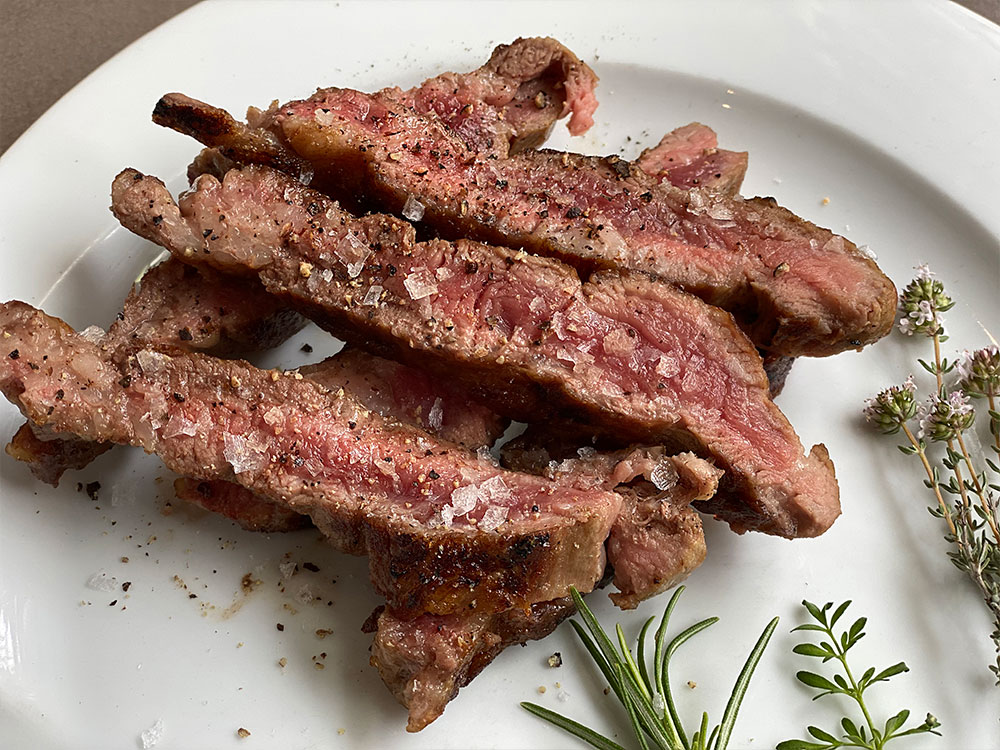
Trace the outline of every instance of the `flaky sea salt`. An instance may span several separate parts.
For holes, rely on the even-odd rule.
[[[140,733],[140,739],[142,750],[149,750],[162,740],[164,733],[164,724],[162,719],[157,719],[153,725]]]
[[[454,510],[451,506],[447,505],[440,510],[442,524],[446,527],[452,527],[454,515]]]
[[[483,531],[493,531],[503,524],[507,518],[508,512],[508,508],[504,506],[491,506],[485,512],[482,519],[479,523],[478,528]]]
[[[320,108],[315,111],[314,118],[321,126],[328,127],[333,124],[335,117],[331,111]]]
[[[462,487],[454,489],[451,496],[451,510],[454,516],[462,516],[474,510],[481,497],[479,488],[474,485]]]
[[[318,597],[314,594],[308,584],[303,584],[298,590],[295,595],[296,601],[303,605],[309,604]]]
[[[859,253],[871,260],[877,261],[878,257],[876,253],[867,245],[861,245],[857,247]]]
[[[252,444],[244,437],[226,432],[224,436],[224,457],[232,466],[234,473],[238,474],[263,468],[267,461],[267,457],[263,453],[258,446]]]
[[[629,336],[626,330],[622,329],[615,329],[604,336],[602,343],[604,351],[610,355],[615,356],[621,356],[631,353],[635,347],[635,340]]]
[[[297,564],[293,561],[286,561],[278,564],[282,579],[286,580],[290,579],[296,570]]]
[[[117,579],[105,571],[101,571],[91,575],[86,582],[86,586],[91,589],[96,591],[109,592],[115,591],[119,588],[119,583]]]
[[[92,325],[86,328],[79,333],[80,337],[89,342],[94,343],[99,343],[107,333],[100,326]]]
[[[171,359],[170,357],[161,353],[147,350],[140,350],[136,355],[136,359],[143,373],[150,374],[155,373],[164,367]]]
[[[668,459],[664,458],[657,463],[650,474],[650,480],[659,491],[664,491],[670,489],[676,484],[678,477],[676,469],[672,461]]]
[[[655,369],[656,373],[663,377],[667,378],[675,376],[679,371],[679,367],[675,359],[666,355],[661,355]]]
[[[512,493],[500,476],[493,476],[481,483],[478,489],[487,502],[496,503],[502,503],[509,502],[512,498]]]
[[[181,435],[188,436],[193,436],[197,434],[197,425],[179,414],[171,415],[167,424],[162,433],[162,437],[166,439],[176,437]]]
[[[374,285],[368,288],[362,301],[362,305],[367,306],[378,306],[380,298],[384,289],[381,285]]]
[[[422,269],[411,274],[404,280],[403,284],[411,298],[415,300],[419,300],[427,297],[437,292],[437,284],[433,275],[426,269]]]
[[[443,266],[436,269],[435,274],[436,278],[440,281],[445,281],[453,276],[454,276],[454,271],[447,267]]]
[[[411,195],[408,196],[401,213],[403,217],[412,222],[417,222],[421,221],[424,215],[425,209],[424,205]]]
[[[442,400],[439,396],[435,400],[431,408],[428,413],[428,423],[431,428],[435,430],[440,430],[443,423],[443,405]]]

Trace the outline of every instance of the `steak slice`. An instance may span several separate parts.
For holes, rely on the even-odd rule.
[[[373,355],[353,347],[345,347],[341,352],[319,363],[298,368],[302,375],[333,391],[343,389],[367,408],[385,417],[418,427],[444,440],[456,443],[471,450],[492,445],[506,430],[508,421],[486,407],[471,400],[465,391],[424,371]]]
[[[342,551],[368,555],[373,585],[401,617],[471,610],[497,611],[564,596],[571,585],[589,591],[604,571],[603,544],[622,501],[613,493],[564,486],[536,477],[504,471],[490,462],[408,426],[388,422],[344,394],[330,392],[296,374],[260,370],[245,363],[180,352],[167,354],[143,347],[121,364],[59,321],[21,302],[0,305],[0,331],[6,352],[0,361],[0,390],[34,423],[89,439],[136,445],[157,454],[172,471],[197,479],[226,479],[294,510],[308,513],[318,528]]]
[[[584,440],[581,432],[567,429],[540,428],[534,426],[502,447],[501,454],[503,465],[513,470],[537,474],[562,482],[571,482],[583,487],[600,487],[619,492],[623,497],[622,509],[612,528],[607,544],[608,560],[618,592],[610,594],[611,599],[622,609],[632,609],[640,602],[678,584],[705,560],[706,548],[700,517],[690,506],[693,502],[706,500],[715,494],[722,472],[710,463],[689,453],[668,456],[662,447],[639,446],[613,450],[591,448],[592,439]]]
[[[276,346],[303,327],[306,321],[296,313],[280,305],[276,298],[267,294],[256,284],[217,273],[209,269],[198,269],[171,258],[146,271],[139,283],[130,290],[120,313],[99,342],[109,353],[137,342],[209,352],[222,356],[268,349]],[[83,468],[112,446],[107,443],[92,442],[35,428],[28,422],[21,427],[6,448],[7,454],[27,464],[36,478],[56,487],[64,471]]]
[[[651,273],[733,313],[758,347],[787,356],[825,356],[869,344],[889,332],[895,314],[895,287],[872,260],[845,239],[797,217],[770,199],[742,199],[700,189],[685,190],[663,183],[624,160],[531,150],[503,159],[472,153],[441,121],[421,115],[384,94],[370,95],[347,89],[325,89],[306,99],[277,107],[272,123],[260,130],[315,167],[309,184],[355,207],[370,207],[417,216],[444,237],[467,237],[562,258],[587,273],[600,268],[625,268]],[[221,110],[175,95],[167,95],[158,106],[156,121],[193,135],[207,145],[222,145],[214,131],[168,115],[173,102],[244,128]],[[265,154],[258,159],[254,138],[226,153],[237,161],[281,165]]]
[[[419,427],[440,438],[473,449],[493,444],[504,432],[508,422],[487,408],[470,400],[464,392],[432,378],[427,373],[348,347],[322,362],[298,368],[300,374],[332,391],[342,390],[365,407],[385,417]],[[256,495],[246,488],[223,481],[199,481],[183,478],[174,482],[175,492],[180,498],[226,516],[247,530],[265,532],[285,532],[310,526],[309,518]]]
[[[344,340],[454,380],[479,400],[513,419],[536,422],[542,414],[578,421],[618,435],[621,440],[694,451],[711,458],[727,472],[725,497],[716,498],[715,511],[738,531],[753,529],[790,537],[821,534],[839,514],[839,496],[833,468],[822,444],[805,457],[795,431],[768,396],[768,384],[757,352],[726,313],[680,291],[635,274],[600,273],[583,285],[572,269],[554,260],[466,241],[415,242],[411,225],[388,216],[354,217],[320,194],[271,169],[254,167],[230,171],[223,182],[204,175],[178,208],[161,182],[129,169],[117,176],[112,189],[112,209],[125,226],[189,261],[239,273],[255,273],[266,288]]]
[[[592,70],[567,48],[552,38],[520,38],[509,45],[499,45],[485,65],[469,73],[444,73],[406,91],[391,87],[380,92],[385,96],[404,103],[419,112],[435,116],[471,150],[496,157],[539,146],[546,139],[557,119],[570,115],[567,127],[572,135],[581,135],[593,125],[593,113],[598,105],[594,92],[598,79]],[[190,181],[201,174],[229,170],[233,161],[261,163],[280,169],[310,182],[313,167],[294,154],[261,126],[275,119],[277,102],[265,111],[252,107],[247,112],[248,125],[234,120],[224,111],[204,106],[201,102],[176,94],[162,98],[153,111],[153,120],[196,137],[211,134],[211,148],[203,152],[189,169]]]
[[[568,596],[546,602],[536,603],[526,610],[519,607],[492,614],[479,613],[442,616],[422,615],[414,619],[405,620],[382,608],[375,610],[363,630],[376,633],[371,650],[371,662],[398,701],[409,710],[408,731],[418,732],[440,716],[448,702],[505,648],[547,636],[575,610],[572,599]]]
[[[486,64],[471,73],[445,73],[405,92],[398,89],[385,89],[383,93],[422,113],[436,115],[471,149],[477,152],[504,155],[539,146],[548,136],[556,120],[569,115],[568,130],[573,135],[581,135],[593,126],[593,114],[598,104],[594,91],[598,80],[593,71],[565,46],[551,38],[519,38],[510,44],[498,46]]]
[[[748,164],[748,152],[736,152],[719,149],[716,134],[711,128],[696,122],[676,129],[666,134],[656,146],[643,151],[635,163],[637,167],[647,174],[664,180],[677,187],[687,189],[699,188],[731,196],[738,195]]]

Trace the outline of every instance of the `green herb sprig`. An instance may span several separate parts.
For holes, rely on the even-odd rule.
[[[681,723],[670,688],[669,667],[671,657],[688,640],[718,621],[717,617],[708,618],[689,627],[667,641],[667,630],[672,612],[685,587],[681,586],[672,594],[654,636],[653,663],[647,661],[645,637],[656,618],[651,617],[645,622],[640,632],[635,653],[630,650],[621,626],[616,626],[617,646],[601,626],[576,589],[570,590],[583,624],[571,619],[574,629],[628,714],[638,747],[644,750],[726,750],[743,699],[754,671],[778,622],[778,617],[772,619],[758,638],[737,679],[720,723],[710,731],[708,713],[704,713],[697,729],[689,734]],[[521,702],[523,708],[601,750],[625,750],[618,743],[579,723],[536,704]]]
[[[996,651],[996,662],[989,666],[1000,686],[1000,514],[997,509],[1000,480],[1000,354],[995,344],[973,352],[964,352],[956,362],[942,357],[941,344],[947,341],[941,316],[955,305],[928,267],[919,265],[916,276],[900,294],[900,330],[907,335],[922,335],[933,341],[933,360],[917,360],[920,366],[934,377],[935,387],[927,401],[917,403],[917,388],[912,376],[902,384],[885,389],[867,402],[864,414],[880,432],[889,435],[902,433],[906,441],[898,447],[904,454],[917,457],[925,474],[924,484],[935,495],[931,513],[945,522],[945,539],[951,546],[947,556],[975,585],[993,620],[992,640]],[[976,450],[978,440],[972,441],[978,405],[988,421],[991,442],[982,450]],[[932,450],[934,443],[943,446],[943,456]]]
[[[892,716],[882,726],[877,726],[865,701],[865,692],[874,685],[910,670],[903,661],[877,672],[873,666],[856,679],[848,663],[847,656],[850,649],[863,637],[867,618],[859,618],[838,636],[833,628],[852,602],[841,603],[828,618],[832,603],[826,603],[822,608],[807,601],[801,602],[814,621],[796,627],[792,631],[813,631],[821,634],[819,643],[805,642],[794,646],[793,653],[820,659],[823,664],[836,659],[843,671],[835,673],[831,679],[815,672],[800,671],[795,675],[800,682],[821,692],[813,700],[829,695],[845,695],[856,702],[863,716],[863,721],[856,721],[844,716],[841,721],[842,734],[839,739],[832,733],[814,726],[808,726],[807,731],[817,742],[794,739],[777,744],[777,750],[833,750],[837,748],[863,748],[867,750],[881,750],[889,741],[906,736],[926,733],[941,734],[935,730],[941,725],[934,716],[928,713],[922,724],[904,729],[911,712],[905,709]]]

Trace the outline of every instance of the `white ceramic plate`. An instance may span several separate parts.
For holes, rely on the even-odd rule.
[[[998,330],[1000,122],[1000,29],[948,2],[667,3],[660,5],[409,3],[392,4],[221,2],[197,6],[130,46],[65,96],[0,159],[0,299],[23,298],[79,326],[109,323],[135,275],[156,250],[117,227],[107,211],[110,180],[125,165],[162,176],[177,190],[195,143],[150,124],[151,106],[163,92],[179,90],[232,110],[308,95],[317,84],[375,88],[413,83],[444,70],[470,70],[484,61],[495,44],[523,35],[552,34],[593,64],[602,79],[597,125],[574,143],[559,125],[552,144],[590,152],[635,154],[674,126],[698,119],[717,129],[722,145],[751,152],[745,193],[773,195],[792,210],[874,248],[886,273],[905,284],[915,262],[930,262],[960,302],[947,318],[956,349],[985,342],[979,322]],[[34,482],[22,466],[0,457],[0,744],[10,748],[137,747],[141,731],[162,720],[161,748],[282,747],[570,747],[574,741],[523,712],[516,702],[533,699],[624,738],[625,723],[566,626],[543,642],[507,651],[452,703],[442,718],[416,737],[403,732],[404,716],[370,667],[361,622],[378,602],[367,586],[364,561],[337,555],[308,532],[270,538],[243,532],[224,520],[190,511],[163,515],[171,480],[157,460],[121,448],[66,479],[57,491]],[[741,661],[771,615],[783,618],[748,695],[731,747],[764,748],[804,733],[805,723],[833,726],[840,715],[833,699],[814,703],[792,676],[807,663],[790,652],[804,597],[818,602],[853,598],[855,614],[869,616],[869,635],[857,648],[859,662],[887,665],[904,658],[913,670],[873,693],[873,710],[883,718],[902,707],[939,716],[946,738],[918,737],[908,748],[987,748],[1000,744],[986,615],[973,590],[944,558],[945,546],[913,467],[858,419],[862,399],[909,373],[919,343],[894,337],[860,354],[798,363],[779,402],[808,444],[825,441],[838,467],[845,515],[818,540],[789,542],[759,535],[738,537],[707,521],[709,559],[691,578],[676,615],[678,626],[714,614],[722,620],[679,655],[675,670],[681,708],[690,723],[707,709],[717,721]],[[592,603],[607,624],[621,618],[630,634],[665,603],[662,597],[625,616],[598,593]],[[332,346],[313,328],[266,358],[267,363],[300,364],[303,341],[315,344],[315,360]],[[131,585],[127,593],[87,589],[88,578],[101,571]],[[280,593],[278,564],[288,559],[321,568],[300,573]],[[20,419],[5,401],[0,408],[0,436],[7,440]],[[237,593],[247,572],[263,582],[250,596]],[[100,480],[96,503],[74,486]],[[565,658],[558,671],[544,664],[554,650]],[[303,586],[321,599],[302,604]]]

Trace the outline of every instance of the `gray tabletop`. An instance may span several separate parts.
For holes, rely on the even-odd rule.
[[[0,0],[0,148],[1,154],[39,117],[69,89],[105,61],[143,34],[194,4],[196,0],[48,0]],[[1000,0],[958,0],[961,4],[1000,24]]]

